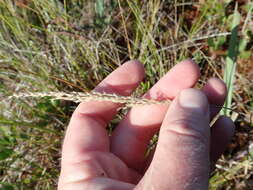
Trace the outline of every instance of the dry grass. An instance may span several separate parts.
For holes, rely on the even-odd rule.
[[[237,55],[237,69],[234,75],[235,78],[231,108],[242,115],[232,114],[237,126],[237,132],[227,151],[217,165],[218,169],[214,172],[210,181],[210,189],[252,189],[252,147],[253,135],[250,115],[253,109],[252,81],[253,65],[252,3],[250,0],[240,1],[232,0],[224,1],[212,0],[200,1],[134,0],[121,1],[115,0],[104,0],[102,4],[98,4],[99,1],[84,0],[68,1],[52,0],[48,1],[40,0],[0,0],[0,93],[5,97],[17,92],[27,93],[32,92],[89,92],[105,77],[124,62],[130,59],[138,59],[144,64],[147,76],[135,93],[134,97],[138,97],[145,92],[174,65],[185,58],[192,58],[198,63],[201,69],[201,82],[212,76],[223,78],[231,31],[234,10],[238,2],[238,11],[241,16],[238,32],[239,45]],[[0,184],[2,189],[54,189],[56,184],[59,171],[59,152],[65,128],[77,103],[60,100],[53,100],[48,97],[42,98],[29,98],[1,101],[0,106],[1,111],[0,116]],[[114,125],[121,118],[120,114],[113,122]],[[112,100],[110,95],[102,95]],[[101,95],[96,94],[97,99]]]
[[[47,92],[31,93],[27,92],[29,93],[25,93],[13,94],[12,96],[8,97],[8,99],[21,98],[30,98],[34,97],[36,98],[51,97],[52,100],[63,100],[72,101],[76,103],[92,101],[106,101],[115,103],[124,104],[125,107],[131,107],[139,105],[163,104],[168,104],[172,101],[169,100],[159,101],[149,99],[133,97],[129,96],[122,96],[115,94],[111,94],[95,92],[71,92],[67,93],[63,92]]]

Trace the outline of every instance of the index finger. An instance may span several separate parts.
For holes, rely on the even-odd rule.
[[[109,102],[102,102],[93,101],[89,102],[84,102],[79,105],[73,114],[66,133],[63,145],[62,152],[62,167],[65,162],[71,163],[74,157],[75,162],[82,159],[83,155],[88,151],[109,151],[109,139],[105,128],[107,123],[111,120],[116,113],[117,109],[120,105],[115,103]],[[130,94],[138,85],[144,77],[144,69],[142,64],[137,61],[129,61],[117,69],[102,81],[93,91],[100,92],[113,93],[126,96]]]

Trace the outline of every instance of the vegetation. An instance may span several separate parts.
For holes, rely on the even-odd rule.
[[[210,189],[253,189],[253,134],[251,116],[253,109],[253,46],[253,2],[249,0],[201,0],[197,1],[173,0],[73,0],[0,0],[0,149],[0,189],[6,190],[21,189],[55,189],[59,172],[60,150],[65,128],[71,115],[77,104],[72,102],[47,98],[7,99],[6,97],[18,92],[41,92],[58,91],[67,92],[78,91],[87,92],[94,88],[102,79],[128,59],[139,59],[145,66],[147,76],[135,94],[141,95],[148,89],[175,64],[186,58],[193,58],[200,67],[202,75],[198,87],[209,77],[214,76],[224,78],[229,88],[229,96],[225,106],[231,108],[235,111],[222,111],[226,114],[231,116],[237,125],[236,134],[233,141],[224,155],[217,164],[217,168],[210,179]]]

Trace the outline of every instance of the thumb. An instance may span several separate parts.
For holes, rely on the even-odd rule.
[[[166,115],[160,130],[159,138],[155,154],[149,168],[141,181],[137,186],[137,189],[157,189],[161,190],[170,189],[208,189],[209,169],[209,143],[210,139],[209,116],[209,106],[207,98],[201,91],[194,89],[187,89],[182,91],[178,97],[173,101]]]

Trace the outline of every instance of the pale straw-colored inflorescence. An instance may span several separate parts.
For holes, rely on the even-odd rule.
[[[27,92],[25,93],[21,93],[15,94],[9,97],[10,98],[26,98],[33,97],[37,98],[46,97],[50,97],[55,100],[59,99],[61,100],[65,100],[72,101],[77,103],[81,102],[96,101],[105,101],[123,104],[125,104],[124,106],[128,107],[132,107],[137,105],[141,105],[162,104],[168,104],[172,101],[168,100],[158,101],[144,98],[140,98],[129,96],[121,96],[116,94],[112,94],[95,92],[67,92],[69,93],[61,92]]]
[[[116,103],[123,104],[123,108],[128,108],[139,105],[141,106],[144,105],[150,105],[154,104],[158,105],[167,104],[167,105],[171,103],[171,100],[164,100],[160,101],[143,98],[139,98],[131,96],[121,96],[116,94],[102,93],[91,91],[93,92],[67,92],[69,93],[63,92],[30,92],[13,94],[13,95],[8,97],[9,99],[18,98],[29,98],[33,97],[36,98],[51,97],[52,100],[64,100],[76,102],[76,103],[94,101],[104,101]],[[213,105],[209,105],[216,108],[221,108],[228,109],[238,114],[244,115],[244,114],[237,112],[232,109],[221,106]],[[253,117],[250,113],[250,120],[249,118],[250,124],[252,121],[252,117]]]

